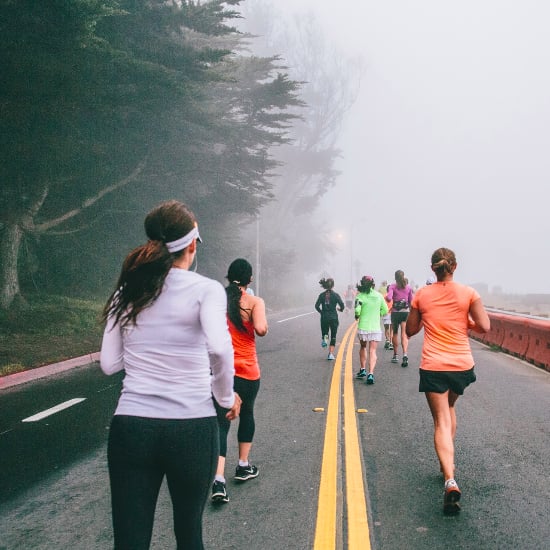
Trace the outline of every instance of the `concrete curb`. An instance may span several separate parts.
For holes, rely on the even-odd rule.
[[[55,374],[71,369],[75,367],[82,366],[99,361],[99,352],[89,354],[64,361],[9,375],[0,377],[0,390],[35,380]]]

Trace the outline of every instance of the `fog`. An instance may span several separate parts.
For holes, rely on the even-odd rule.
[[[550,35],[547,28],[550,6],[545,0],[506,1],[502,0],[443,2],[436,0],[378,2],[371,0],[277,0],[275,4],[289,15],[297,13],[304,17],[314,17],[336,49],[363,58],[361,87],[357,100],[347,115],[337,146],[342,150],[337,184],[324,198],[322,206],[329,242],[335,251],[325,267],[341,288],[362,274],[372,274],[378,282],[392,280],[395,269],[403,269],[411,281],[422,285],[430,274],[430,254],[441,245],[454,249],[459,263],[455,279],[468,284],[486,283],[491,291],[511,293],[549,293],[548,217],[550,158],[548,151],[550,119]]]

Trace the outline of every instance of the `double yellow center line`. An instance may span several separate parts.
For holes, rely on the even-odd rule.
[[[335,360],[328,402],[317,517],[314,545],[314,550],[331,550],[337,548],[337,533],[343,536],[341,523],[338,517],[339,480],[345,481],[345,490],[347,518],[344,531],[347,535],[347,545],[342,545],[349,550],[371,550],[370,538],[357,424],[353,384],[352,360],[354,340],[357,326],[354,322],[345,333]],[[346,357],[345,366],[343,370],[343,387],[344,427],[340,428],[340,413],[342,369],[344,362],[344,349]],[[344,434],[344,463],[342,468],[337,467],[341,459],[339,452],[339,441],[340,431]],[[340,477],[343,468],[345,476]]]

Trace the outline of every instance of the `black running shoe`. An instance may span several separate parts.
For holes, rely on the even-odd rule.
[[[240,466],[237,466],[235,475],[233,479],[240,481],[245,481],[257,477],[259,474],[258,468],[255,466],[250,464],[244,467]]]
[[[364,369],[360,369],[356,374],[356,378],[360,378],[358,379],[365,378],[367,375],[366,370]]]
[[[366,383],[368,385],[370,385],[374,384],[374,377],[372,373],[367,374]]]
[[[405,354],[402,359],[401,367],[407,367],[408,365],[408,358]]]
[[[211,498],[213,502],[218,503],[225,503],[229,502],[229,498],[227,494],[226,485],[224,482],[219,481],[215,480],[212,487],[212,493]]]

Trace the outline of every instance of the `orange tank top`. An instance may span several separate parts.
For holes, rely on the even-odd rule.
[[[436,371],[449,371],[470,370],[474,365],[474,361],[471,351],[468,333],[468,317],[471,304],[480,297],[476,290],[472,288],[453,281],[435,283],[422,288],[413,296],[412,307],[418,309],[422,318],[424,329],[424,340],[420,365],[421,369]]]
[[[260,370],[256,351],[254,325],[249,321],[243,321],[246,331],[240,331],[228,318],[228,324],[232,340],[234,352],[234,358],[235,376],[250,380],[258,380],[260,377]]]

